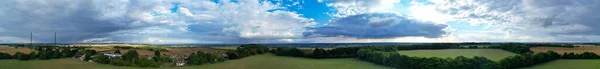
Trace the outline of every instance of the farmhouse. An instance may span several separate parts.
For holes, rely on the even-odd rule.
[[[109,53],[105,53],[104,55],[109,56],[111,58],[120,57],[122,55],[117,53],[115,54]]]

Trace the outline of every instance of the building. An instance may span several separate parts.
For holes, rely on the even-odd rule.
[[[110,57],[110,58],[121,57],[123,55],[116,53],[118,54],[107,53],[103,54]]]

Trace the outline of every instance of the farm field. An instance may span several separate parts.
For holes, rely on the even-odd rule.
[[[529,49],[535,52],[545,52],[549,50],[552,50],[560,54],[563,54],[565,52],[569,53],[570,52],[578,53],[589,52],[593,52],[597,54],[600,54],[600,47],[590,46],[583,46],[579,47],[570,48],[560,47],[533,47]]]
[[[390,69],[389,67],[383,66],[378,65],[363,61],[358,60],[353,58],[329,59],[316,59],[302,58],[292,57],[276,56],[272,54],[265,54],[261,55],[257,55],[245,58],[234,60],[230,60],[220,63],[203,65],[191,66],[178,67],[166,68],[167,69]],[[71,59],[55,59],[53,60],[34,60],[30,61],[8,60],[0,60],[0,67],[8,69],[149,69],[147,68],[126,67],[122,66],[115,66],[107,64],[100,64],[85,62],[77,60]],[[149,68],[152,69],[159,69],[157,68]]]
[[[558,59],[560,60],[556,60],[549,62],[541,64],[526,68],[521,68],[524,69],[600,69],[600,60],[594,59]]]
[[[199,51],[214,53],[220,53],[227,52],[224,50],[219,50],[207,48],[201,47],[187,47],[177,48],[173,47],[175,48],[167,48],[168,52],[161,52],[161,54],[174,55],[188,55],[192,53],[197,53],[195,52]],[[154,51],[144,50],[136,50],[139,54],[139,55],[143,56],[146,55],[150,56],[154,56]],[[103,51],[103,53],[112,53],[117,50],[105,50],[107,51]],[[124,54],[125,53],[130,49],[121,49],[120,52]]]
[[[28,48],[16,48],[4,46],[0,46],[0,52],[2,52],[7,53],[12,55],[16,53],[16,52],[20,52],[30,54],[28,53],[32,52],[32,50]]]
[[[232,50],[237,50],[237,47],[239,46],[220,46],[216,47],[209,47],[212,48],[219,49]]]
[[[410,56],[427,57],[437,57],[444,58],[449,57],[453,58],[459,56],[471,57],[478,56],[482,56],[487,58],[491,60],[498,61],[506,57],[510,56],[519,55],[517,54],[499,49],[440,49],[438,50],[409,50],[397,51],[398,53]]]

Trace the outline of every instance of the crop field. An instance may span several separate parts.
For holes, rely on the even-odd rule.
[[[583,46],[579,47],[570,48],[560,47],[533,47],[529,49],[535,52],[545,52],[549,50],[552,50],[560,54],[563,54],[565,52],[569,53],[570,52],[578,53],[589,52],[593,52],[597,54],[600,54],[600,47],[590,46]]]
[[[600,60],[594,59],[558,59],[560,60],[556,60],[549,62],[541,64],[526,68],[521,68],[524,69],[600,69]]]
[[[12,55],[16,53],[16,52],[20,52],[28,54],[31,52],[32,52],[32,50],[28,48],[16,48],[12,47],[0,46],[0,52],[2,52],[7,53]]]
[[[168,52],[161,52],[162,54],[173,55],[189,55],[193,53],[197,53],[195,52],[200,51],[212,53],[223,53],[227,51],[223,50],[218,50],[209,48],[201,47],[185,47],[181,48],[167,48]]]
[[[239,46],[219,46],[215,47],[209,47],[212,48],[219,49],[232,50],[237,50],[237,47]]]
[[[220,53],[227,52],[224,50],[219,50],[207,48],[201,47],[187,47],[183,48],[167,48],[168,52],[161,52],[161,54],[174,55],[188,55],[192,53],[196,53],[198,51],[208,52],[211,53]],[[150,56],[154,56],[154,51],[144,50],[136,50],[139,54],[139,55],[143,56],[146,55]],[[103,51],[103,53],[112,53],[117,50],[105,50],[107,51]],[[127,52],[129,50],[127,49],[122,49],[119,51],[123,54]]]
[[[397,51],[398,53],[410,56],[427,57],[437,57],[444,58],[449,57],[453,58],[459,56],[471,57],[478,56],[482,56],[487,58],[491,60],[498,61],[506,57],[510,56],[519,55],[517,54],[499,49],[440,49],[438,50],[411,50]]]
[[[229,60],[224,62],[213,64],[191,66],[177,67],[165,68],[160,69],[390,69],[389,67],[377,65],[372,63],[367,62],[358,60],[354,58],[327,59],[316,59],[302,58],[292,57],[276,56],[272,54],[266,54],[262,55],[257,55],[245,58],[234,60]],[[149,69],[147,68],[126,67],[122,66],[115,66],[107,64],[100,64],[85,62],[77,60],[71,59],[54,59],[52,60],[32,60],[28,61],[10,60],[0,60],[0,67],[8,69]],[[157,68],[149,68],[152,69],[159,69]]]

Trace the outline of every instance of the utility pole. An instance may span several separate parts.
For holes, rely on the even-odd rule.
[[[56,32],[54,32],[54,45],[58,46],[56,36]]]
[[[32,35],[33,35],[31,31],[30,33],[30,46],[34,47],[33,46],[33,42]]]

